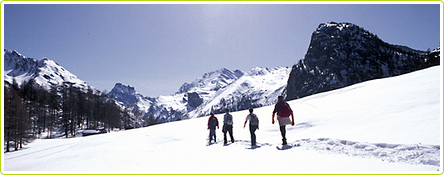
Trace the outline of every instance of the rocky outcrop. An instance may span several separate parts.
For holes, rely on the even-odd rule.
[[[435,65],[439,65],[439,54],[434,54],[424,51],[415,50],[404,46],[392,45],[383,41],[373,34],[356,25],[349,23],[332,23],[322,23],[312,35],[311,42],[305,57],[292,67],[286,90],[286,99],[289,100],[300,98],[314,94],[340,88],[369,80],[399,75]]]

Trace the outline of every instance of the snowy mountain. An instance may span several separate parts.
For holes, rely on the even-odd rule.
[[[191,116],[202,116],[207,115],[211,112],[218,113],[223,113],[227,107],[231,111],[237,111],[247,109],[250,107],[257,107],[266,106],[274,103],[277,101],[277,97],[282,94],[284,88],[285,88],[290,70],[289,68],[279,67],[273,69],[256,67],[226,86],[216,91],[202,92],[198,89],[193,90],[188,92],[197,92],[200,94],[207,94],[209,98],[203,97],[204,101],[203,105],[201,105],[196,109],[191,112]]]
[[[123,104],[139,116],[139,123],[143,123],[151,117],[157,119],[160,123],[178,120],[184,118],[193,118],[207,115],[211,112],[218,113],[223,113],[226,108],[235,111],[246,109],[250,107],[259,107],[272,104],[276,101],[277,95],[286,94],[288,99],[300,98],[314,94],[344,87],[369,80],[394,76],[440,64],[439,49],[430,52],[420,51],[403,46],[392,45],[384,42],[375,35],[351,23],[331,23],[321,23],[313,34],[310,46],[305,57],[292,67],[291,72],[286,68],[277,68],[273,69],[263,68],[255,68],[248,72],[238,70],[232,71],[225,68],[207,73],[190,83],[184,83],[176,94],[154,98],[144,97],[140,94],[135,94],[132,87],[127,86],[124,95],[112,94],[119,103]],[[117,83],[115,89],[120,89],[123,85]]]
[[[137,92],[136,91],[134,87],[127,85],[127,86],[120,83],[116,83],[116,84],[112,90],[108,93],[108,95],[113,97],[120,105],[125,106],[130,106],[137,103],[141,101],[147,102],[148,103],[147,105],[153,104],[152,103],[156,100],[152,98],[145,97]]]
[[[399,75],[421,69],[440,64],[439,49],[430,53],[423,51],[414,50],[405,46],[392,45],[383,41],[373,34],[356,25],[349,23],[336,23],[321,23],[312,35],[311,42],[304,59],[301,60],[293,66],[288,82],[287,91],[287,99],[295,99],[322,92],[344,87],[361,82],[379,78],[389,77]]]
[[[274,105],[254,109],[254,113],[259,117],[260,127],[256,132],[258,146],[251,147],[248,126],[244,129],[243,124],[249,111],[233,112],[235,143],[224,145],[221,130],[216,130],[217,144],[208,145],[207,117],[167,123],[143,128],[92,136],[67,139],[40,139],[26,145],[26,149],[2,154],[2,172],[6,174],[52,173],[75,174],[93,173],[106,174],[224,174],[357,174],[441,174],[443,169],[442,158],[442,66],[437,66],[399,76],[368,81],[332,91],[317,94],[288,102],[295,113],[295,126],[287,126],[288,147],[280,145],[281,139],[278,126],[271,124],[271,113]],[[221,120],[223,114],[215,115]]]
[[[190,83],[184,83],[174,95],[161,96],[156,98],[146,97],[136,91],[134,87],[117,83],[108,95],[113,97],[119,105],[126,108],[127,112],[131,112],[134,116],[134,127],[147,126],[153,124],[174,121],[182,119],[199,117],[207,115],[211,112],[220,113],[226,108],[236,111],[250,107],[257,107],[272,104],[281,93],[286,84],[290,68],[276,68],[272,69],[264,68],[255,68],[248,72],[244,72],[239,70],[232,71],[227,69],[222,69],[207,73]],[[32,79],[38,84],[48,90],[54,85],[61,86],[65,84],[71,84],[75,87],[86,90],[89,88],[95,89],[50,59],[45,58],[38,60],[24,56],[16,51],[5,50],[4,53],[4,76],[5,81],[12,83],[13,79],[19,84]]]
[[[146,97],[136,92],[134,88],[117,83],[109,95],[114,97],[118,103],[129,108],[139,116],[139,123],[145,123],[150,117],[154,117],[160,123],[179,120],[185,118],[194,118],[207,115],[211,112],[218,113],[224,112],[225,108],[235,111],[246,109],[250,107],[260,107],[274,103],[285,87],[290,69],[279,67],[271,69],[257,67],[248,72],[244,72],[239,70],[232,71],[225,68],[207,73],[190,83],[184,83],[174,95],[162,96],[155,98]]]
[[[245,74],[244,72],[239,70],[235,70],[234,72],[224,68],[219,70],[207,73],[205,73],[202,77],[195,80],[191,83],[184,83],[180,88],[178,93],[182,93],[194,91],[217,91],[222,88],[230,84],[234,81],[241,77]]]
[[[37,60],[33,58],[27,57],[22,55],[16,51],[4,50],[4,80],[12,84],[14,78],[19,85],[24,82],[26,82],[32,79],[38,84],[48,90],[50,89],[52,85],[56,85],[60,86],[66,83],[71,84],[75,87],[86,90],[86,89],[91,88],[95,89],[87,84],[86,82],[81,80],[58,64],[52,60],[44,58]]]

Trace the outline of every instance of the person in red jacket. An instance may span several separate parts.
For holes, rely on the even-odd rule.
[[[283,141],[282,145],[287,145],[286,132],[286,125],[291,124],[293,127],[294,125],[294,117],[293,112],[288,104],[284,101],[284,97],[279,95],[277,104],[275,106],[272,116],[272,124],[276,123],[275,122],[274,118],[276,113],[277,115],[277,119],[279,123],[280,127],[280,131],[282,136],[282,141]],[[291,121],[289,117],[289,116],[291,116]]]
[[[217,126],[217,129],[219,129],[219,124],[218,120],[212,112],[210,115],[210,117],[208,121],[208,130],[210,130],[209,139],[209,143],[211,143],[212,139],[213,138],[214,138],[214,142],[216,142],[216,133],[215,131]]]

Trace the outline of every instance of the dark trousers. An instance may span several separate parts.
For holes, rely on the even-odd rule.
[[[228,132],[230,136],[232,144],[233,142],[234,144],[233,130],[233,126],[231,125],[225,125],[224,123],[224,130],[223,128],[224,137],[224,141],[225,145],[227,142],[227,138],[226,133]]]
[[[286,125],[282,126],[280,126],[280,130],[282,137],[283,143],[284,145],[287,144],[286,139],[287,141],[286,136]]]
[[[210,129],[209,140],[210,143],[212,140],[213,137],[215,142],[216,142],[216,134],[215,130],[217,129]]]
[[[251,139],[251,143],[253,146],[256,145],[256,138],[255,131],[257,130],[258,126],[259,125],[250,125],[250,131]]]

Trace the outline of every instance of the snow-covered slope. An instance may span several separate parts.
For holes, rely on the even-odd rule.
[[[227,69],[222,69],[207,73],[190,83],[184,83],[176,94],[161,96],[154,98],[145,97],[135,91],[134,87],[122,85],[118,83],[109,94],[115,97],[116,101],[122,105],[133,108],[136,107],[139,114],[140,124],[149,118],[149,116],[154,116],[160,123],[172,121],[184,118],[195,118],[207,115],[211,112],[218,113],[222,113],[227,108],[233,111],[243,110],[252,107],[258,107],[273,104],[286,86],[290,68],[278,67],[272,69],[256,67],[248,72],[244,72],[239,70],[232,71]]]
[[[52,85],[63,85],[64,83],[68,83],[73,84],[73,86],[85,90],[89,88],[94,88],[88,85],[85,81],[81,80],[71,73],[56,63],[52,60],[44,58],[38,60],[28,57],[22,55],[16,51],[6,50],[4,52],[4,80],[10,83],[15,79],[18,84],[29,81],[30,79],[34,79],[36,83],[48,90],[50,89]]]
[[[287,126],[288,146],[281,146],[279,127],[271,124],[271,114],[273,105],[254,109],[260,120],[260,130],[256,131],[258,147],[251,147],[248,126],[244,129],[243,124],[248,111],[234,112],[234,135],[236,142],[228,145],[223,145],[221,130],[216,131],[218,143],[207,146],[208,129],[206,125],[209,118],[205,117],[168,123],[144,128],[79,138],[63,139],[48,139],[36,140],[19,151],[2,154],[2,173],[27,173],[31,171],[39,173],[157,173],[290,173],[423,173],[439,174],[443,171],[442,163],[442,67],[438,66],[396,77],[369,81],[332,91],[314,95],[288,102],[295,112],[296,126]],[[223,115],[216,115],[221,120]]]

